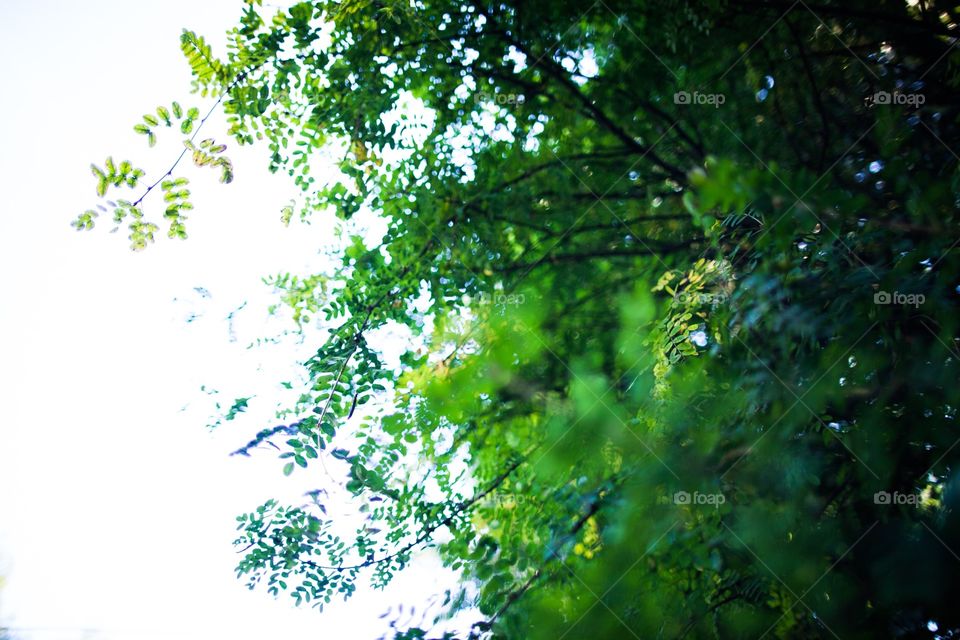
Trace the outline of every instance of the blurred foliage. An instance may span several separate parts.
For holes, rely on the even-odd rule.
[[[323,509],[266,504],[239,518],[240,577],[314,605],[352,594],[361,580],[381,587],[429,545],[466,578],[463,592],[445,594],[447,612],[477,606],[485,620],[459,637],[536,638],[924,638],[957,636],[960,618],[951,587],[960,577],[958,498],[958,269],[958,11],[954,2],[827,0],[819,3],[619,0],[504,3],[385,0],[318,0],[279,10],[248,1],[222,55],[190,31],[181,40],[200,95],[223,105],[235,143],[267,145],[270,171],[289,173],[300,196],[280,216],[346,220],[370,210],[388,222],[379,246],[351,239],[335,272],[271,278],[298,324],[318,320],[330,333],[305,365],[307,380],[297,401],[279,413],[294,422],[262,431],[243,453],[276,436],[286,474],[320,463],[340,474],[366,521],[353,537],[338,537]],[[415,338],[398,371],[388,367],[369,338],[377,328],[406,325]],[[197,136],[199,111],[172,106],[134,127],[152,143],[162,128]],[[162,178],[171,237],[182,237],[189,196],[177,164]],[[130,216],[133,247],[143,248],[155,231],[142,198],[112,204],[118,222]],[[142,171],[110,161],[94,169],[98,194],[140,184]],[[184,153],[233,177],[222,144],[189,138]],[[338,158],[336,177],[310,170],[321,152]],[[397,638],[433,637],[426,625],[397,630]],[[75,224],[90,229],[98,213],[90,209]]]

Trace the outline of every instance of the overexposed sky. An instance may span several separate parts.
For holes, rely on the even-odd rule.
[[[330,242],[331,228],[322,222],[282,227],[278,213],[294,192],[289,180],[266,173],[265,149],[230,150],[237,176],[232,186],[219,185],[214,171],[189,170],[196,208],[188,222],[189,241],[169,241],[163,236],[143,254],[130,253],[124,231],[77,233],[68,223],[96,202],[89,162],[130,158],[162,171],[173,157],[147,145],[132,130],[140,115],[174,99],[205,112],[210,102],[189,95],[189,69],[179,50],[179,31],[186,26],[218,41],[239,15],[239,0],[165,0],[161,2],[4,0],[0,6],[0,55],[4,85],[0,105],[0,493],[0,623],[22,639],[219,638],[308,637],[375,638],[386,623],[377,617],[392,604],[414,602],[456,584],[455,576],[440,569],[435,558],[425,554],[383,594],[362,587],[348,604],[336,603],[322,614],[244,587],[234,576],[234,517],[272,497],[296,502],[304,490],[322,484],[316,467],[285,480],[277,457],[265,451],[251,459],[226,456],[266,424],[253,420],[227,424],[211,434],[204,426],[209,407],[201,383],[223,390],[220,399],[270,390],[289,373],[292,360],[316,344],[247,350],[250,339],[286,328],[281,322],[264,323],[270,293],[259,278],[284,271],[302,273],[323,268],[326,259],[317,250]],[[236,317],[236,341],[231,342],[225,315],[247,301]],[[272,405],[252,401],[252,414],[268,416]],[[226,139],[215,121],[208,135]]]

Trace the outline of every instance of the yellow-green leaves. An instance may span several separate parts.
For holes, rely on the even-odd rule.
[[[154,233],[159,228],[155,224],[138,220],[134,220],[130,225],[130,234],[129,238],[131,242],[131,247],[136,251],[143,250],[150,243],[154,242]]]
[[[185,147],[192,152],[192,158],[195,164],[200,167],[209,166],[220,168],[220,181],[227,184],[233,180],[233,168],[232,161],[225,156],[220,155],[227,149],[226,144],[217,144],[214,139],[209,138],[202,141],[199,145],[195,145],[192,141],[188,140],[184,142]]]
[[[111,157],[105,160],[103,169],[95,164],[91,164],[91,171],[96,179],[96,194],[103,199],[110,187],[117,187],[126,186],[130,188],[136,187],[140,178],[145,174],[142,170],[134,167],[129,161],[122,161],[118,166]],[[99,214],[91,209],[80,215],[72,224],[77,230],[89,230],[94,228],[96,219]],[[118,202],[106,201],[107,205],[114,210],[114,220],[119,221],[126,215],[125,210],[132,209],[130,203],[124,200],[119,200]],[[101,204],[97,207],[102,211],[107,211],[107,207]]]
[[[107,189],[108,183],[105,173],[95,165],[91,164],[91,171],[97,179],[96,192],[98,196],[103,197],[105,194]]]
[[[111,157],[107,157],[102,169],[95,164],[91,164],[91,172],[97,180],[96,187],[97,196],[104,197],[111,186],[115,187],[126,186],[130,188],[136,187],[139,180],[144,174],[143,170],[133,167],[129,161],[122,161],[118,167]]]
[[[155,129],[162,124],[166,127],[171,127],[180,120],[179,130],[184,134],[190,134],[193,130],[195,121],[199,116],[199,110],[194,106],[185,111],[178,102],[174,101],[169,109],[161,104],[156,110],[156,115],[150,114],[144,114],[142,123],[135,124],[133,128],[136,133],[147,137],[148,146],[153,147],[157,141]]]
[[[78,216],[79,217],[70,224],[78,230],[90,230],[94,228],[95,224],[95,220],[99,215],[97,211],[93,210],[88,210]]]
[[[198,87],[201,95],[208,95],[215,83],[227,83],[230,75],[229,69],[213,56],[211,48],[206,42],[204,38],[191,31],[185,29],[181,35],[181,50],[188,60],[193,74],[197,79]]]
[[[163,216],[169,221],[168,237],[186,239],[187,235],[184,223],[186,219],[184,212],[194,207],[189,201],[190,192],[186,187],[188,179],[183,176],[175,179],[165,180],[160,184],[163,191],[163,199],[167,206]]]

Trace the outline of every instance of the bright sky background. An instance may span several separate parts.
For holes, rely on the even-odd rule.
[[[158,243],[139,255],[129,251],[124,231],[77,233],[68,222],[97,201],[88,163],[129,158],[163,171],[173,158],[147,147],[132,130],[140,115],[174,99],[205,111],[210,102],[189,95],[189,72],[177,45],[181,27],[190,27],[217,43],[239,15],[239,0],[83,1],[4,0],[0,7],[0,53],[4,82],[0,107],[0,183],[3,195],[0,234],[0,576],[0,626],[11,626],[14,638],[50,640],[144,638],[376,637],[386,624],[377,617],[392,604],[417,602],[457,584],[430,554],[422,556],[382,594],[362,588],[351,602],[337,603],[322,614],[244,587],[234,576],[234,517],[272,497],[293,502],[320,482],[316,467],[285,481],[275,455],[233,459],[227,456],[265,423],[228,424],[213,433],[204,428],[209,406],[199,388],[203,383],[223,390],[222,402],[284,379],[285,366],[311,345],[247,351],[249,340],[283,327],[263,324],[271,294],[259,278],[284,271],[303,273],[323,267],[317,249],[329,240],[330,228],[323,224],[282,226],[278,213],[294,191],[288,179],[268,175],[263,148],[230,151],[238,177],[231,186],[219,185],[214,172],[190,171],[196,209],[188,222],[189,241],[173,242],[158,233]],[[237,341],[231,342],[225,316],[246,300],[247,306],[236,318]],[[209,135],[226,138],[214,121]]]

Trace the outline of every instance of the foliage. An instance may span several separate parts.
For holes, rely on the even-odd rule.
[[[220,58],[201,37],[185,31],[182,42],[199,93],[223,105],[236,144],[265,143],[271,171],[287,171],[300,197],[281,216],[349,220],[370,210],[388,223],[377,247],[352,238],[335,272],[275,278],[298,323],[319,320],[329,335],[304,365],[307,379],[298,401],[277,412],[288,423],[263,430],[241,453],[276,438],[286,474],[318,463],[339,470],[365,522],[350,539],[337,536],[321,508],[266,504],[238,519],[241,577],[319,606],[355,591],[361,579],[382,587],[424,547],[433,546],[477,588],[447,596],[450,610],[476,605],[485,619],[467,633],[498,637],[933,637],[953,637],[960,625],[949,587],[960,575],[960,523],[957,519],[958,293],[958,19],[955,5],[937,1],[711,2],[620,0],[504,3],[383,0],[318,0],[275,11],[249,1]],[[214,140],[192,143],[206,119],[174,105],[135,127],[149,139],[177,118],[196,165],[217,165],[228,183],[233,171]],[[182,237],[189,200],[177,163],[162,180],[171,237]],[[386,366],[370,335],[401,324],[416,336],[397,371]],[[143,196],[110,204],[130,225],[134,249],[154,240]],[[98,192],[139,185],[139,169],[110,161],[94,170]],[[338,154],[337,177],[326,180],[310,169],[322,154]],[[98,214],[90,209],[75,224],[89,230]],[[425,629],[403,629],[396,637],[426,638]]]

